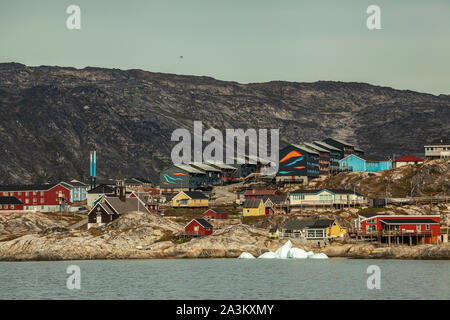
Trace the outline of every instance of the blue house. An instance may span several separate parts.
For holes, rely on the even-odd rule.
[[[73,203],[79,202],[83,202],[87,200],[87,192],[89,185],[74,179],[69,182],[61,182],[61,184],[70,190],[70,202]]]
[[[392,160],[385,160],[366,155],[361,155],[351,154],[344,158],[339,161],[339,165],[340,169],[344,170],[359,171],[378,171],[387,170],[392,168]]]

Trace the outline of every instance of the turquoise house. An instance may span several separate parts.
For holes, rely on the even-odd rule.
[[[380,171],[385,170],[392,169],[392,160],[385,160],[377,158],[372,156],[351,154],[344,158],[339,161],[339,165],[340,169],[344,170],[357,171]]]
[[[79,202],[83,202],[87,200],[87,190],[89,186],[88,185],[77,180],[72,180],[69,182],[61,182],[61,184],[70,190],[70,203]]]

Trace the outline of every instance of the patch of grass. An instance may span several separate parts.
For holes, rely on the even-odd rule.
[[[188,242],[193,238],[183,238],[175,237],[171,239],[172,243],[176,244],[180,244]]]

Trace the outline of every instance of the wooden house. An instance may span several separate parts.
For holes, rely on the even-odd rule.
[[[225,210],[217,208],[211,208],[204,212],[203,216],[212,219],[228,219],[229,213]]]
[[[325,219],[313,220],[315,222],[305,228],[305,236],[307,240],[324,240],[336,238],[344,236],[347,232],[346,228],[341,227],[341,226],[337,220]]]
[[[177,193],[181,191],[191,191],[201,187],[205,187],[207,184],[207,176],[206,172],[191,165],[183,164],[179,164],[168,168],[160,172],[160,186],[161,194],[172,193]]]
[[[278,190],[270,189],[249,189],[244,192],[244,198],[245,200],[250,199],[261,199],[265,196],[272,195],[279,195],[279,194]]]
[[[395,159],[394,164],[395,168],[397,168],[408,165],[412,164],[414,165],[418,164],[422,164],[424,161],[423,159],[410,155],[409,155]]]
[[[277,195],[268,195],[263,197],[264,204],[266,208],[266,211],[269,210],[269,214],[284,214],[288,213],[288,209],[289,205],[288,196],[285,194],[281,194]]]
[[[200,218],[201,219],[194,219],[189,222],[185,227],[185,235],[192,236],[202,236],[211,235],[213,231],[213,226],[208,222],[204,219]]]
[[[319,175],[319,152],[309,147],[302,145],[291,144],[287,146],[279,151],[279,169],[276,175],[276,181],[284,183],[294,183],[307,185],[311,179],[317,178]]]
[[[243,216],[262,216],[268,214],[265,209],[264,203],[263,199],[259,198],[259,199],[246,199],[243,205]]]
[[[367,155],[361,155],[351,154],[344,158],[339,161],[340,169],[344,170],[357,171],[365,171],[369,172],[373,171],[373,172],[392,169],[392,161],[378,158],[373,156]]]
[[[20,200],[13,196],[0,196],[0,211],[20,211],[24,209],[24,205],[23,204]]]
[[[438,243],[440,236],[440,215],[384,215],[381,214],[361,220],[361,235],[366,238],[369,237],[375,237],[381,242],[394,243],[401,244],[399,243],[420,244],[434,244]]]
[[[189,207],[193,208],[198,207],[208,207],[209,205],[209,199],[203,193],[196,191],[182,191],[173,197],[171,203],[172,203],[172,207],[176,208],[181,207]]]
[[[42,212],[51,212],[66,211],[71,203],[70,200],[70,190],[65,186],[60,183],[55,184],[11,185],[6,185],[0,186],[0,196],[11,197],[15,197],[22,202],[24,206],[24,210],[34,210]]]
[[[121,215],[132,212],[142,212],[149,213],[146,204],[138,197],[127,197],[125,184],[125,180],[118,180],[112,196],[103,195],[100,201],[97,202],[88,214],[88,229],[94,227],[102,226],[117,219]]]

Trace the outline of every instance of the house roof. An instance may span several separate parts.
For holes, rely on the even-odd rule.
[[[82,183],[84,182],[77,181],[73,181],[65,182],[67,181],[62,181],[59,183],[64,184],[71,187],[88,187],[88,184]]]
[[[1,185],[0,187],[0,191],[43,191],[48,190],[54,187],[60,183],[54,183],[52,184],[43,184],[15,185]]]
[[[357,157],[366,161],[372,162],[376,162],[387,161],[387,160],[379,158],[374,156],[368,155],[355,154],[351,154],[346,157],[338,161],[340,161],[340,162],[352,156]]]
[[[314,229],[321,229],[330,227],[334,220],[326,219],[320,219],[318,220],[314,220],[314,223],[311,225],[307,226],[307,228]]]
[[[185,194],[190,198],[193,199],[209,199],[204,194],[198,191],[181,191]]]
[[[318,193],[322,191],[322,189],[312,190],[303,190],[299,189],[301,190],[295,190],[290,192],[289,194],[314,194]]]
[[[403,157],[395,159],[395,162],[420,162],[424,161],[423,159],[410,155],[408,155]]]
[[[150,196],[148,192],[132,192],[132,194],[133,194],[137,197],[145,204],[148,202]]]
[[[316,154],[318,155],[319,153],[311,148],[306,146],[303,144],[290,144],[293,146],[307,152],[308,153],[312,154]]]
[[[348,146],[354,147],[354,145],[343,140],[334,138],[329,138],[327,139],[333,140],[343,145]]]
[[[341,150],[324,142],[320,141],[314,141],[314,144],[326,149],[334,151],[338,151],[340,152]]]
[[[343,189],[329,189],[327,188],[323,190],[327,190],[335,194],[354,194],[359,196],[363,196],[363,195],[353,190]]]
[[[359,216],[361,216],[365,218],[370,218],[381,215],[385,215],[385,213],[360,213]]]
[[[209,229],[213,228],[213,227],[209,222],[202,218],[198,218],[191,220],[186,226],[190,224],[194,221],[195,221],[203,227]]]
[[[263,201],[265,202],[269,199],[275,204],[280,204],[286,201],[287,196],[286,194],[282,194],[280,195],[264,195],[263,197]]]
[[[296,229],[301,230],[305,229],[305,228],[314,224],[314,220],[306,219],[302,220],[296,219],[291,219],[293,220],[289,220],[284,223],[283,228],[288,230],[292,230]]]
[[[380,219],[380,221],[386,224],[432,224],[439,224],[439,222],[429,218],[412,218],[408,219]]]
[[[243,205],[243,208],[258,208],[262,199],[248,199],[246,200],[245,201]]]
[[[20,200],[15,197],[11,196],[0,196],[0,205],[23,205],[23,204]]]
[[[308,147],[312,148],[314,150],[322,152],[326,152],[329,153],[329,150],[325,149],[324,148],[314,144],[315,143],[311,143],[305,142],[304,145],[306,145]]]
[[[245,191],[244,195],[275,195],[277,192],[277,190],[271,189],[250,189]]]
[[[114,193],[114,188],[109,185],[105,184],[102,184],[95,187],[95,188],[88,191],[89,194],[109,194]]]
[[[204,163],[194,162],[195,163],[191,163],[192,166],[200,169],[205,171],[220,172],[222,171],[210,165]]]
[[[206,211],[210,211],[209,210],[216,212],[214,213],[227,214],[229,213],[229,212],[223,209],[217,208],[211,208]]]
[[[198,174],[204,174],[206,173],[202,170],[196,168],[190,165],[184,164],[179,164],[174,166],[185,171],[189,173]]]
[[[147,208],[146,208],[138,198],[126,198],[124,202],[117,197],[106,197],[106,201],[112,208],[115,211],[119,214],[124,214],[130,212],[141,211],[148,212]]]
[[[99,202],[98,205],[99,206],[103,208],[107,213],[111,215],[114,214],[114,213],[110,207],[106,204],[102,202]]]

